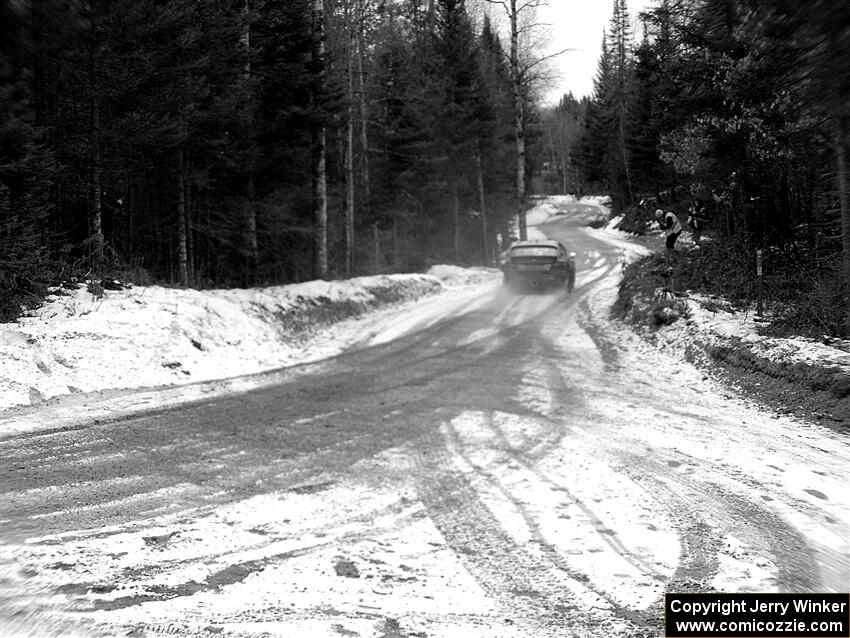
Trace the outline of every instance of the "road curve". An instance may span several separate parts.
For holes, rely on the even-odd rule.
[[[658,636],[664,591],[846,591],[848,587],[848,442],[829,430],[770,415],[740,401],[692,370],[651,350],[606,317],[622,258],[622,246],[584,227],[588,205],[562,204],[561,214],[542,229],[578,252],[579,285],[574,295],[513,295],[494,288],[458,302],[452,314],[436,314],[426,303],[398,318],[407,328],[391,341],[366,330],[356,345],[338,357],[274,373],[274,381],[254,390],[166,408],[7,436],[0,440],[0,607],[3,635],[183,636]]]

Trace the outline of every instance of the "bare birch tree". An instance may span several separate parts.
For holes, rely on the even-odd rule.
[[[183,149],[178,149],[176,153],[176,175],[177,179],[176,190],[176,198],[178,241],[178,279],[181,286],[186,287],[190,285],[189,272],[188,227],[188,219],[185,195],[185,158]]]
[[[101,107],[99,96],[100,71],[98,63],[100,56],[100,50],[99,35],[101,30],[96,21],[96,8],[90,0],[85,6],[88,15],[89,29],[88,54],[88,89],[90,97],[90,120],[89,127],[91,168],[90,169],[91,207],[90,227],[91,257],[95,268],[100,267],[104,260],[104,247],[105,241],[102,228],[102,194],[101,127],[100,123]]]
[[[532,78],[532,70],[545,61],[564,52],[560,51],[546,56],[534,55],[528,45],[531,35],[543,25],[535,23],[536,10],[549,4],[547,0],[484,0],[489,4],[501,6],[507,17],[509,25],[510,43],[508,57],[513,100],[513,114],[515,149],[515,196],[520,239],[527,239],[526,213],[526,103]]]
[[[247,274],[246,279],[248,285],[255,285],[259,263],[259,247],[257,235],[257,220],[255,204],[254,162],[252,158],[248,167],[245,187],[244,212],[244,230],[247,255]],[[243,70],[242,74],[248,101],[252,101],[251,72],[251,11],[250,0],[245,0],[240,13],[242,18],[240,44],[244,58]],[[247,112],[251,113],[250,104]]]
[[[312,132],[312,165],[314,244],[314,277],[318,279],[327,279],[329,275],[328,260],[327,177],[326,163],[327,143],[327,134],[324,117],[321,113],[325,84],[324,0],[312,0],[313,70],[314,75],[312,99],[315,119]]]

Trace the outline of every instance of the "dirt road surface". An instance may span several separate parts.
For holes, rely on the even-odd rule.
[[[71,419],[45,409],[6,416],[0,471],[0,633],[4,636],[368,636],[385,638],[455,636],[659,636],[664,591],[846,591],[848,587],[848,442],[836,433],[750,407],[689,368],[648,349],[606,319],[624,247],[582,226],[588,207],[571,203],[543,230],[578,252],[579,284],[575,294],[513,295],[492,287],[446,306],[431,300],[383,319],[342,356],[265,375],[263,384],[251,391],[118,415]],[[42,428],[14,433],[12,421],[42,414]]]

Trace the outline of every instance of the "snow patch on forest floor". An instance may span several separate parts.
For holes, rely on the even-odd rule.
[[[690,317],[658,330],[663,342],[671,347],[678,348],[699,339],[702,344],[721,345],[737,340],[756,355],[777,363],[802,363],[818,367],[832,367],[840,369],[845,374],[850,375],[850,341],[834,339],[827,343],[804,337],[783,338],[771,337],[758,334],[757,330],[763,323],[754,312],[737,312],[724,308],[721,300],[691,293],[686,300]]]

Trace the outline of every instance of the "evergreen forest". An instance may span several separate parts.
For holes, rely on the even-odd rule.
[[[549,169],[544,175],[546,192],[608,192],[615,211],[626,216],[620,228],[641,234],[653,224],[655,209],[674,210],[684,225],[692,210],[699,213],[712,240],[688,258],[674,264],[680,285],[739,301],[752,301],[756,294],[757,253],[761,251],[767,294],[781,318],[773,325],[785,333],[850,337],[850,211],[847,158],[850,129],[850,2],[773,0],[657,0],[632,23],[625,0],[614,0],[611,22],[603,37],[593,95],[579,100],[570,94],[544,116],[544,153]]]
[[[850,337],[850,207],[848,203],[847,150],[850,127],[850,3],[827,0],[656,0],[633,21],[625,0],[613,0],[592,96],[565,95],[555,106],[541,100],[548,65],[534,53],[534,22],[523,22],[543,0],[0,0],[0,321],[9,321],[41,300],[49,285],[92,278],[198,287],[242,287],[423,269],[436,262],[495,265],[500,239],[509,238],[509,223],[535,194],[608,194],[627,231],[646,232],[657,208],[672,209],[685,221],[689,207],[703,211],[711,240],[700,252],[701,286],[732,297],[747,294],[756,250],[764,252],[776,299],[795,309],[797,328]]]

